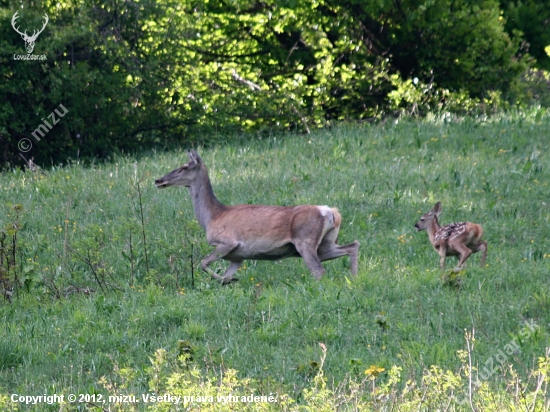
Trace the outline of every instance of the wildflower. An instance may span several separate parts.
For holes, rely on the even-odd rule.
[[[371,377],[376,378],[380,373],[385,371],[385,368],[380,367],[375,365],[371,365],[368,369],[365,370],[364,374]]]

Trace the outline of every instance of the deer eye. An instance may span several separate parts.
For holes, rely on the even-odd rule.
[[[424,221],[425,219],[423,216],[420,220],[420,221]]]

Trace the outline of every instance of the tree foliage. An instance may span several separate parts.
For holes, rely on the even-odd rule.
[[[521,47],[528,49],[530,55],[536,59],[536,66],[541,69],[550,70],[550,56],[545,52],[545,48],[550,45],[550,0],[501,0],[500,3],[503,14],[505,18],[505,28],[508,33],[521,32],[522,36],[521,41],[525,43]]]
[[[541,8],[533,2],[500,4],[495,0],[472,2],[468,0],[380,0],[374,3],[355,0],[237,0],[220,2],[184,0],[136,1],[73,0],[58,2],[2,2],[0,9],[1,58],[0,109],[0,139],[3,149],[0,161],[4,164],[19,161],[21,139],[29,139],[32,149],[25,156],[41,162],[79,156],[103,157],[114,150],[134,150],[148,146],[209,138],[216,135],[251,130],[296,128],[306,131],[336,120],[377,118],[406,106],[431,110],[473,98],[478,100],[496,91],[505,92],[527,67],[529,58],[519,30],[528,30],[503,18],[503,7],[509,16],[523,16]],[[20,11],[19,23],[31,33],[47,12],[51,22],[37,40],[34,54],[46,54],[47,60],[18,61],[12,56],[25,53],[21,38],[9,25],[16,10]],[[69,112],[37,142],[32,134],[61,103]],[[538,56],[541,67],[546,62]]]

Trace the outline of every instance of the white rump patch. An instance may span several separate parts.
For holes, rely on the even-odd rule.
[[[332,214],[332,211],[330,207],[325,205],[323,206],[317,206],[319,209],[321,213],[324,217],[330,214]]]
[[[334,216],[331,207],[325,205],[323,206],[317,206],[320,211],[322,216],[328,219],[329,227],[333,228],[334,224]]]

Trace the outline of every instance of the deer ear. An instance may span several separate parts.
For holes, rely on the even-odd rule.
[[[202,163],[202,160],[199,155],[195,150],[192,149],[188,151],[188,155],[190,160],[190,162],[198,164]]]
[[[432,213],[438,217],[441,212],[441,202],[437,202],[433,209],[432,208]]]

